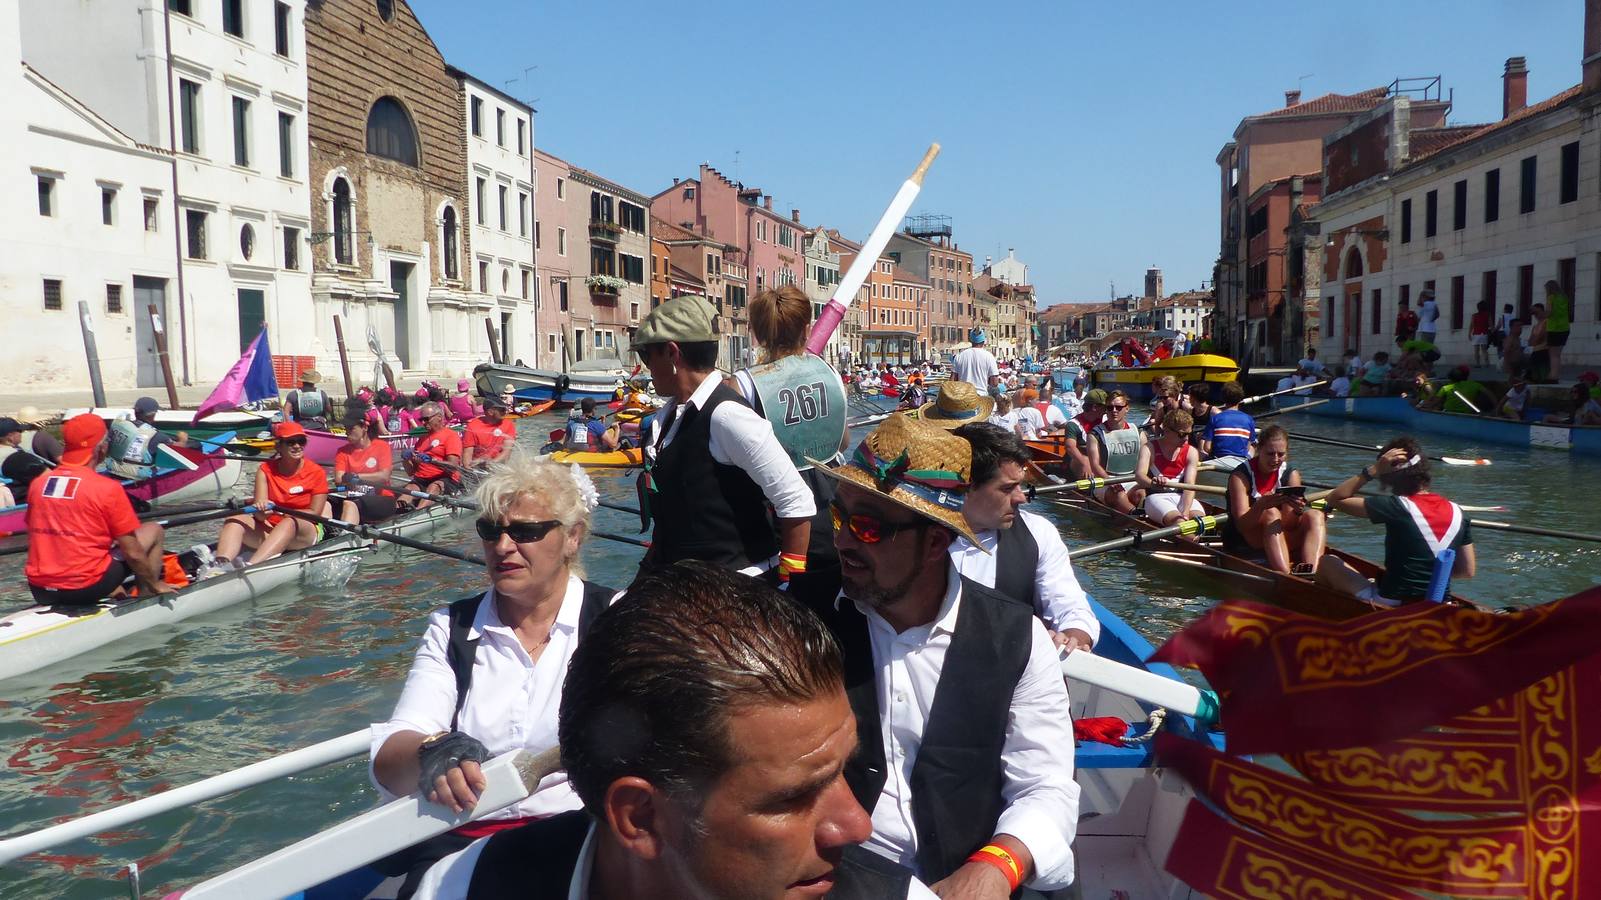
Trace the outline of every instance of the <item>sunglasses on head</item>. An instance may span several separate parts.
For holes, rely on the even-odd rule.
[[[551,531],[561,525],[560,521],[550,520],[532,522],[520,521],[509,522],[504,525],[484,519],[477,519],[476,528],[481,539],[487,542],[496,542],[503,535],[509,535],[514,542],[520,544],[534,543],[540,541]]]
[[[908,522],[888,522],[876,516],[850,513],[836,501],[831,501],[829,505],[834,531],[849,530],[855,539],[864,544],[875,544],[887,539],[891,539],[901,531],[923,527],[926,523],[921,519]]]

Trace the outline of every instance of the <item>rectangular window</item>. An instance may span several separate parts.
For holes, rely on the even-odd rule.
[[[504,109],[497,109],[496,114],[496,141],[498,146],[505,147],[505,121],[506,115]]]
[[[598,275],[617,275],[615,254],[608,247],[591,245],[591,273]]]
[[[639,320],[640,304],[636,302],[630,304],[630,320],[636,322]]]
[[[1453,230],[1458,231],[1464,230],[1467,222],[1467,211],[1468,181],[1460,180],[1453,185]]]
[[[244,23],[243,0],[222,0],[222,19],[224,32],[234,37],[244,39]]]
[[[569,284],[564,280],[557,283],[557,288],[559,303],[559,310],[566,313],[569,309]]]
[[[54,198],[55,178],[40,174],[37,178],[38,208],[40,216],[50,217],[54,215]]]
[[[619,220],[618,224],[630,231],[642,234],[645,230],[646,211],[642,208],[626,201],[619,201],[617,206]]]
[[[283,230],[283,268],[298,271],[300,267],[299,258],[300,229],[286,226]]]
[[[535,249],[536,251],[542,248],[542,223],[536,219],[534,226]]]
[[[1534,283],[1534,265],[1529,265],[1519,266],[1518,277],[1517,316],[1528,324],[1531,320],[1531,311],[1533,303]]]
[[[1498,221],[1499,215],[1500,173],[1498,168],[1485,172],[1485,213],[1484,218],[1485,224]]]
[[[644,284],[644,258],[627,254],[619,254],[622,278],[631,283]]]
[[[110,226],[115,224],[115,215],[117,192],[116,188],[101,187],[101,205],[102,221],[104,225]]]
[[[1465,275],[1456,275],[1451,278],[1450,299],[1450,326],[1452,330],[1459,330],[1463,327],[1465,300]]]
[[[244,98],[234,97],[231,100],[233,123],[234,162],[235,166],[246,167],[250,166],[249,121],[250,102]]]
[[[199,127],[200,105],[200,84],[186,80],[180,80],[180,95],[181,149],[186,153],[199,155],[200,151]]]
[[[291,6],[281,1],[275,2],[274,13],[275,51],[277,55],[288,58],[291,54]]]
[[[146,231],[154,233],[159,231],[159,224],[160,206],[158,197],[143,197],[143,211],[144,227]]]
[[[285,178],[291,178],[295,175],[294,153],[295,139],[294,141],[295,121],[294,116],[283,112],[278,112],[278,137],[280,160],[280,175]]]
[[[556,180],[556,195],[558,200],[565,200],[565,182],[563,178],[558,177]]]
[[[478,177],[475,182],[475,196],[476,220],[478,225],[486,225],[486,190],[487,186],[486,179],[482,177]]]
[[[553,354],[556,352],[556,334],[547,334],[547,351]]]
[[[1399,304],[1402,305],[1410,305],[1410,285],[1403,285],[1400,287]]]
[[[525,269],[520,269],[520,281],[521,295],[522,299],[529,299],[530,295],[530,272]]]
[[[482,124],[483,102],[480,98],[473,97],[470,101],[470,118],[471,132],[474,136],[483,137]]]
[[[1382,316],[1381,289],[1373,289],[1371,295],[1370,329],[1372,334],[1376,335],[1380,333],[1382,325]]]
[[[1481,302],[1489,303],[1489,311],[1492,318],[1492,323],[1499,322],[1500,310],[1496,307],[1497,293],[1497,272],[1492,270],[1483,273],[1481,283]]]
[[[1437,234],[1438,216],[1438,191],[1428,191],[1425,198],[1425,238],[1433,237]]]
[[[1560,192],[1559,203],[1564,204],[1576,201],[1578,196],[1579,142],[1575,141],[1562,146],[1560,160]]]
[[[204,211],[192,210],[185,210],[186,240],[186,257],[192,259],[203,260],[208,258],[206,241],[207,215]]]
[[[498,188],[498,213],[499,229],[504,232],[508,230],[508,188],[501,184]]]
[[[45,310],[63,310],[62,287],[62,282],[57,279],[43,279],[43,301]]]
[[[567,256],[567,237],[565,228],[558,227],[557,240],[558,246],[557,251],[560,256]]]
[[[1535,185],[1537,173],[1537,156],[1531,156],[1521,160],[1520,173],[1520,214],[1527,214],[1536,210],[1536,200]]]
[[[167,8],[173,12],[186,16],[192,16],[192,0],[168,0],[167,4]]]
[[[526,155],[526,127],[527,123],[523,120],[519,119],[516,124],[517,144],[517,153],[520,155]]]
[[[489,293],[489,262],[480,260],[478,263],[478,290],[482,293]]]
[[[1411,242],[1412,238],[1412,199],[1404,199],[1401,204],[1401,243],[1405,244]]]
[[[528,195],[523,192],[519,192],[518,198],[519,220],[519,235],[523,237],[528,237]]]
[[[1573,306],[1571,300],[1575,293],[1576,283],[1576,258],[1563,258],[1558,261],[1557,280],[1564,294],[1570,298],[1570,321],[1573,314]]]
[[[108,284],[106,287],[106,312],[109,314],[121,314],[123,311],[122,290],[122,285],[118,284]]]

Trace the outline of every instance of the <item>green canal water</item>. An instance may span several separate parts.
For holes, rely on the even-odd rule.
[[[470,566],[415,552],[386,549],[366,557],[351,579],[336,589],[303,583],[240,606],[0,685],[0,831],[24,832],[186,783],[388,719],[430,609],[479,589],[483,577]],[[0,898],[101,898],[127,895],[119,873],[130,860],[141,864],[146,896],[157,896],[260,856],[365,810],[374,803],[364,757],[167,814],[0,868]],[[1601,462],[1574,459],[1563,453],[1429,440],[1430,452],[1492,457],[1491,467],[1437,469],[1437,489],[1464,504],[1508,506],[1511,511],[1481,516],[1601,534]],[[1601,583],[1601,545],[1476,531],[1480,575],[1456,586],[1460,593],[1494,605],[1525,606]],[[1129,555],[1109,554],[1085,559],[1078,575],[1091,593],[1155,643],[1228,592],[1227,587],[1195,573]],[[1291,447],[1293,462],[1313,480],[1336,481],[1372,459],[1371,454],[1306,444]],[[640,554],[638,548],[592,539],[583,556],[591,577],[606,583],[626,583]],[[1329,531],[1337,545],[1370,556],[1381,555],[1380,532],[1365,523],[1337,516]],[[1294,426],[1309,433],[1377,444],[1389,435],[1378,427],[1308,419]],[[1057,518],[1069,545],[1107,539],[1114,533],[1042,503],[1038,509]],[[13,610],[25,601],[18,557],[0,559],[1,609]],[[441,527],[430,539],[465,549],[477,549],[468,518]],[[596,481],[606,499],[634,503],[632,479],[597,472]],[[596,528],[631,535],[638,523],[630,515],[600,509]],[[531,443],[560,422],[552,417],[523,423],[524,440]],[[179,547],[208,537],[210,525],[185,529],[168,542]]]

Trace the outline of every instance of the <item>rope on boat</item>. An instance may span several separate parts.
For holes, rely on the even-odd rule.
[[[1137,746],[1146,743],[1155,737],[1165,720],[1167,709],[1160,707],[1156,707],[1151,712],[1148,718],[1148,727],[1143,733],[1122,738],[1122,744],[1127,747]]]

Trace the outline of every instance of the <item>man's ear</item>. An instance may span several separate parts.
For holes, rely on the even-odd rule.
[[[942,527],[932,527],[927,529],[924,558],[927,564],[936,566],[943,565],[950,546],[955,541],[955,535],[950,529]]]
[[[611,832],[612,839],[631,854],[645,860],[657,860],[666,848],[663,834],[666,823],[664,818],[666,798],[658,789],[643,779],[631,776],[617,778],[608,788],[603,801],[604,824]]]

